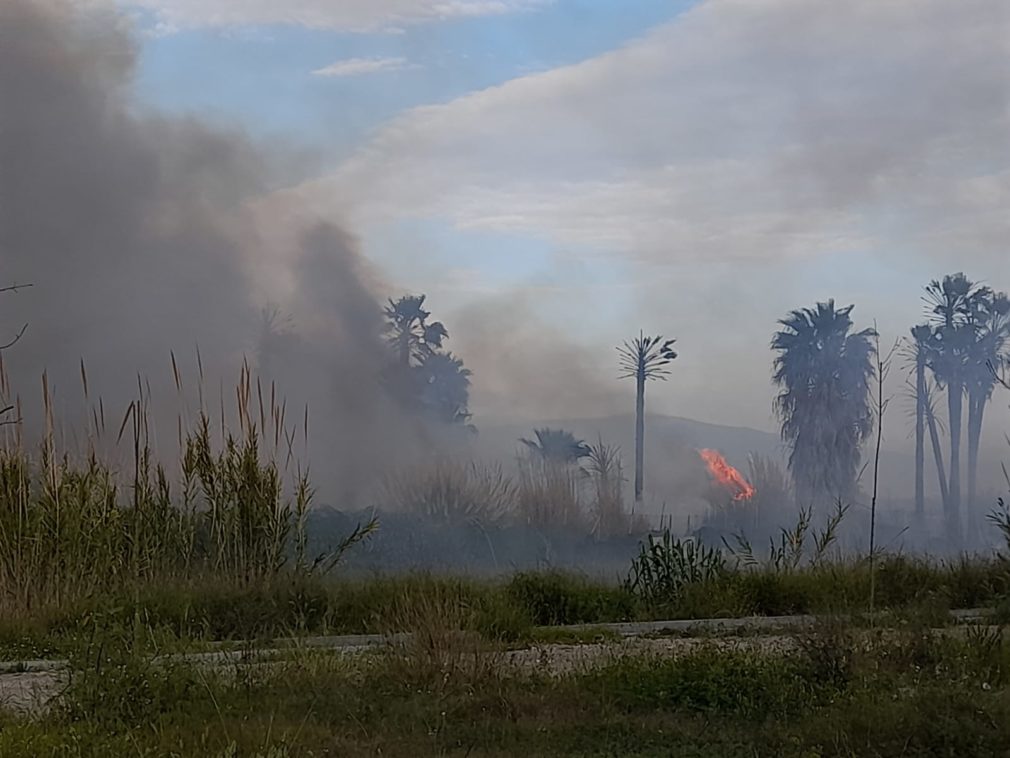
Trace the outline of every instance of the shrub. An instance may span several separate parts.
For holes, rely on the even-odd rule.
[[[720,550],[708,547],[693,540],[680,540],[672,537],[667,529],[659,540],[649,534],[647,543],[641,546],[639,556],[633,560],[630,572],[624,584],[628,591],[639,595],[649,602],[673,602],[680,598],[686,585],[710,582],[724,575],[726,568],[725,559]]]
[[[515,511],[517,494],[515,485],[504,473],[500,465],[491,466],[474,463],[466,464],[447,461],[440,461],[433,466],[420,468],[391,477],[385,484],[383,494],[385,500],[392,508],[408,513],[425,517],[439,523],[473,523],[488,527],[501,525]]]
[[[555,572],[542,573],[517,573],[507,584],[505,590],[507,597],[526,612],[534,623],[541,626],[624,621],[635,618],[638,603],[626,588],[592,583],[579,577]]]
[[[629,657],[584,676],[581,683],[589,690],[606,696],[614,707],[627,711],[674,708],[757,718],[796,715],[802,713],[817,703],[819,697],[836,691],[833,684],[817,680],[818,672],[803,656],[780,656],[719,649],[713,646],[679,658]]]

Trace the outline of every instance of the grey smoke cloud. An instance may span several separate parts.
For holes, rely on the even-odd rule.
[[[0,251],[3,282],[33,282],[35,288],[0,302],[3,325],[31,322],[26,338],[4,356],[13,389],[23,397],[27,427],[39,424],[40,373],[47,371],[60,409],[82,409],[78,362],[85,360],[93,397],[101,395],[116,425],[128,400],[136,395],[138,373],[150,379],[155,398],[174,400],[170,352],[178,356],[191,396],[196,381],[195,356],[198,345],[203,358],[208,405],[216,410],[222,386],[226,404],[233,408],[234,386],[243,358],[255,360],[261,308],[272,300],[291,318],[297,338],[288,338],[286,356],[271,371],[290,400],[289,422],[300,422],[302,402],[312,408],[311,443],[317,476],[335,498],[353,490],[374,464],[404,448],[418,430],[400,417],[378,388],[382,315],[374,294],[379,279],[359,257],[354,239],[337,227],[300,218],[290,209],[252,202],[268,190],[275,156],[266,155],[241,135],[193,121],[137,112],[128,94],[137,51],[115,13],[35,0],[8,0],[0,5]]]

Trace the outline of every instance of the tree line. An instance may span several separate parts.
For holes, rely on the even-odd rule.
[[[1010,346],[1010,301],[1007,294],[972,280],[960,272],[930,282],[923,290],[924,318],[900,342],[910,376],[906,381],[915,406],[915,513],[921,517],[925,511],[925,464],[927,437],[932,450],[942,505],[950,538],[961,540],[962,513],[976,507],[979,451],[985,413],[998,381],[998,369],[1007,359]],[[871,328],[854,330],[851,305],[839,309],[832,301],[790,312],[771,341],[775,356],[773,380],[780,390],[775,402],[782,437],[789,447],[789,465],[798,499],[805,503],[827,498],[851,500],[857,492],[862,447],[881,420],[875,416],[871,385],[878,372],[877,331]],[[962,464],[962,439],[967,434],[967,460]],[[941,437],[944,427],[948,437],[947,461]],[[966,492],[962,494],[962,468],[966,474]]]
[[[931,447],[948,534],[955,542],[961,539],[962,513],[976,507],[980,443],[985,412],[1000,378],[999,369],[1010,357],[1010,300],[1006,293],[972,280],[960,271],[932,281],[923,288],[924,317],[900,342],[910,376],[906,382],[915,406],[915,513],[921,518],[925,512],[925,466],[927,442]],[[856,329],[852,317],[853,305],[840,307],[831,300],[795,310],[779,321],[770,345],[774,353],[772,381],[779,391],[773,402],[780,434],[788,449],[788,464],[795,498],[800,506],[851,501],[858,495],[863,447],[880,421],[873,397],[874,379],[888,360],[878,355],[879,336],[875,328]],[[645,384],[649,379],[665,379],[675,354],[672,340],[641,335],[618,348],[622,376],[636,379],[636,501],[642,498]],[[962,464],[962,439],[967,434],[967,460]],[[963,467],[967,475],[966,492],[962,495],[961,476]],[[946,429],[948,441],[946,458],[942,435]]]

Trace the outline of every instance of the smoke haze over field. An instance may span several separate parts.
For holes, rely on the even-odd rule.
[[[786,311],[830,298],[852,304],[859,329],[878,321],[885,347],[922,318],[921,291],[928,280],[959,269],[1002,290],[1009,287],[1010,105],[1010,13],[1000,0],[836,3],[831,0],[631,0],[597,12],[572,2],[433,3],[423,0],[329,3],[306,0],[289,12],[231,0],[0,0],[0,284],[33,282],[34,289],[0,296],[0,326],[9,333],[30,321],[28,335],[3,358],[30,425],[39,426],[40,373],[45,369],[68,424],[82,408],[78,363],[85,360],[93,396],[103,395],[115,426],[143,374],[171,420],[175,412],[170,353],[178,357],[192,405],[200,346],[209,406],[216,407],[222,386],[228,403],[244,357],[255,363],[265,306],[291,318],[285,353],[270,366],[294,424],[309,403],[313,477],[336,498],[352,497],[371,484],[382,463],[439,447],[440,434],[397,409],[375,381],[386,355],[380,334],[385,296],[419,291],[450,333],[449,347],[474,371],[471,409],[479,429],[501,421],[526,429],[548,419],[620,438],[629,470],[634,383],[618,381],[614,345],[644,329],[677,338],[680,354],[668,383],[648,386],[649,411],[772,431],[769,338]],[[983,488],[999,484],[1008,399],[997,392],[986,420],[981,471]],[[896,399],[887,421],[885,447],[910,450],[907,403]],[[309,174],[303,154],[287,153],[275,134],[320,156]],[[466,452],[507,455],[489,433]],[[895,365],[887,394],[900,395],[906,371]],[[675,454],[682,442],[671,437],[649,455]],[[901,469],[887,485],[904,491],[911,475]]]
[[[194,120],[139,113],[128,98],[137,51],[121,20],[113,12],[82,12],[65,3],[10,0],[0,5],[0,246],[5,282],[34,283],[33,289],[3,299],[3,324],[30,323],[30,332],[4,359],[12,385],[23,398],[27,425],[38,430],[42,372],[47,370],[62,424],[86,421],[78,362],[84,360],[93,397],[102,396],[116,426],[129,400],[136,396],[138,373],[151,382],[159,405],[176,413],[170,355],[178,356],[191,402],[197,381],[196,351],[202,355],[208,404],[216,410],[222,386],[229,410],[244,355],[254,362],[262,308],[271,301],[292,317],[298,339],[272,376],[299,407],[289,409],[289,424],[301,421],[301,403],[310,402],[315,418],[311,444],[324,453],[318,479],[354,488],[376,462],[413,438],[410,426],[396,414],[375,383],[384,349],[375,277],[357,251],[356,240],[335,225],[309,222],[270,204],[247,207],[269,187],[268,161],[242,134],[214,129]]]

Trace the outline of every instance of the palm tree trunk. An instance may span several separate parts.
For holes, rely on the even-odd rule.
[[[949,518],[949,492],[947,482],[945,465],[936,419],[931,406],[927,403],[924,407],[928,430],[930,435],[941,496],[942,503],[945,515]]]
[[[635,482],[635,504],[641,504],[643,495],[644,467],[644,419],[645,397],[645,372],[639,371],[637,378],[636,417],[636,459]]]
[[[961,480],[960,463],[963,396],[963,384],[959,381],[951,381],[948,386],[948,400],[950,443],[951,452],[949,482],[949,515],[952,520],[951,527],[957,521],[957,535],[961,530],[960,518]]]
[[[972,391],[969,395],[968,440],[968,474],[966,512],[971,513],[975,503],[977,483],[977,476],[978,456],[985,404],[985,395],[978,391]]]
[[[925,507],[924,492],[925,429],[926,379],[926,368],[924,356],[919,354],[916,359],[916,407],[915,430],[915,516],[920,519],[924,516]]]
[[[399,360],[401,365],[406,368],[410,366],[411,348],[411,336],[409,331],[404,331],[400,337],[399,346]]]

